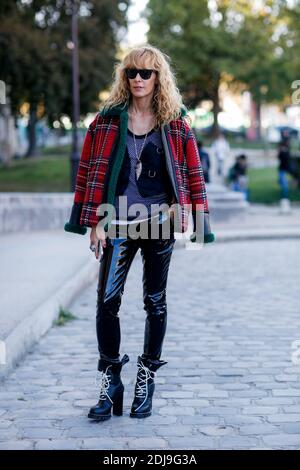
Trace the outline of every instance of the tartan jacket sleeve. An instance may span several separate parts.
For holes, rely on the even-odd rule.
[[[86,227],[80,224],[80,218],[85,196],[87,181],[87,177],[92,146],[95,119],[89,126],[85,136],[78,168],[76,179],[74,200],[69,221],[65,224],[64,229],[65,231],[72,232],[84,235],[87,231]]]
[[[214,242],[215,237],[211,230],[209,216],[209,212],[206,188],[202,166],[196,139],[192,130],[187,123],[185,125],[186,129],[185,150],[188,172],[188,176],[192,208],[193,224],[193,234],[190,241],[196,241],[197,227],[200,225],[199,220],[203,220],[202,226],[204,230],[204,243]],[[197,217],[203,217],[198,219],[197,223]]]

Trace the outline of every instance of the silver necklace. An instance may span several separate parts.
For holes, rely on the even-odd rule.
[[[144,138],[143,143],[141,147],[140,153],[138,154],[135,136],[133,124],[133,120],[131,119],[132,128],[133,132],[133,137],[135,149],[136,157],[137,159],[135,169],[136,175],[136,179],[138,180],[141,174],[142,170],[142,163],[140,159],[149,131],[146,134]]]

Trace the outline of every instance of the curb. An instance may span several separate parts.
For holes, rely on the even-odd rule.
[[[57,291],[29,315],[11,332],[7,338],[3,340],[6,351],[6,361],[4,365],[0,364],[0,381],[6,378],[13,369],[39,340],[53,326],[53,322],[57,319],[60,307],[67,308],[84,288],[94,281],[97,275],[99,267],[99,259],[97,263],[93,257],[88,262]]]
[[[217,233],[216,238],[216,242],[222,243],[226,242],[245,241],[268,240],[300,239],[300,229],[290,230],[267,230],[253,230],[249,232],[234,231]]]
[[[269,229],[252,229],[247,231],[235,230],[222,231],[214,230],[215,238],[215,242],[213,243],[204,244],[203,246],[210,245],[212,246],[216,243],[223,243],[241,241],[271,240],[296,239],[300,239],[300,228],[290,229],[280,229],[276,230],[272,229],[268,230]],[[181,247],[185,246],[186,242],[190,244],[189,238],[185,239],[177,239],[175,246]]]

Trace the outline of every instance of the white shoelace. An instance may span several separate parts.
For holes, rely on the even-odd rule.
[[[100,400],[105,400],[107,397],[112,403],[112,401],[107,392],[109,388],[110,384],[111,377],[107,374],[107,368],[105,372],[103,371],[99,371],[99,376],[98,373],[95,380],[96,386],[100,388]]]
[[[151,370],[142,364],[139,363],[137,364],[139,369],[138,374],[138,379],[136,383],[137,386],[136,391],[136,397],[143,397],[148,394],[147,393],[147,383],[150,378],[154,378],[155,376],[155,372],[153,371],[149,371]],[[144,374],[144,379],[142,376],[141,378],[141,373]]]

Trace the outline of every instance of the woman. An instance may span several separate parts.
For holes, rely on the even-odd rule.
[[[210,230],[205,184],[196,141],[189,125],[184,118],[185,112],[167,56],[156,48],[148,45],[132,50],[117,67],[111,93],[102,110],[90,125],[84,143],[77,176],[74,202],[70,220],[65,226],[65,230],[83,234],[91,226],[90,241],[97,260],[102,249],[99,271],[96,326],[99,354],[98,369],[101,373],[100,396],[98,403],[90,409],[88,417],[101,421],[111,418],[111,409],[115,415],[122,415],[124,387],[120,377],[122,366],[130,360],[126,353],[120,360],[120,327],[118,314],[127,274],[136,252],[140,248],[143,261],[143,296],[146,318],[143,355],[138,356],[137,364],[138,368],[130,417],[143,418],[151,415],[156,370],[168,362],[160,359],[167,321],[166,294],[167,276],[175,240],[174,231],[182,232],[186,230],[189,210],[191,205],[194,224],[193,241],[211,242],[215,239]],[[132,211],[136,202],[144,210]],[[203,222],[200,228],[198,222],[202,215]],[[148,236],[151,228],[156,236]],[[157,205],[164,207],[160,212]]]

